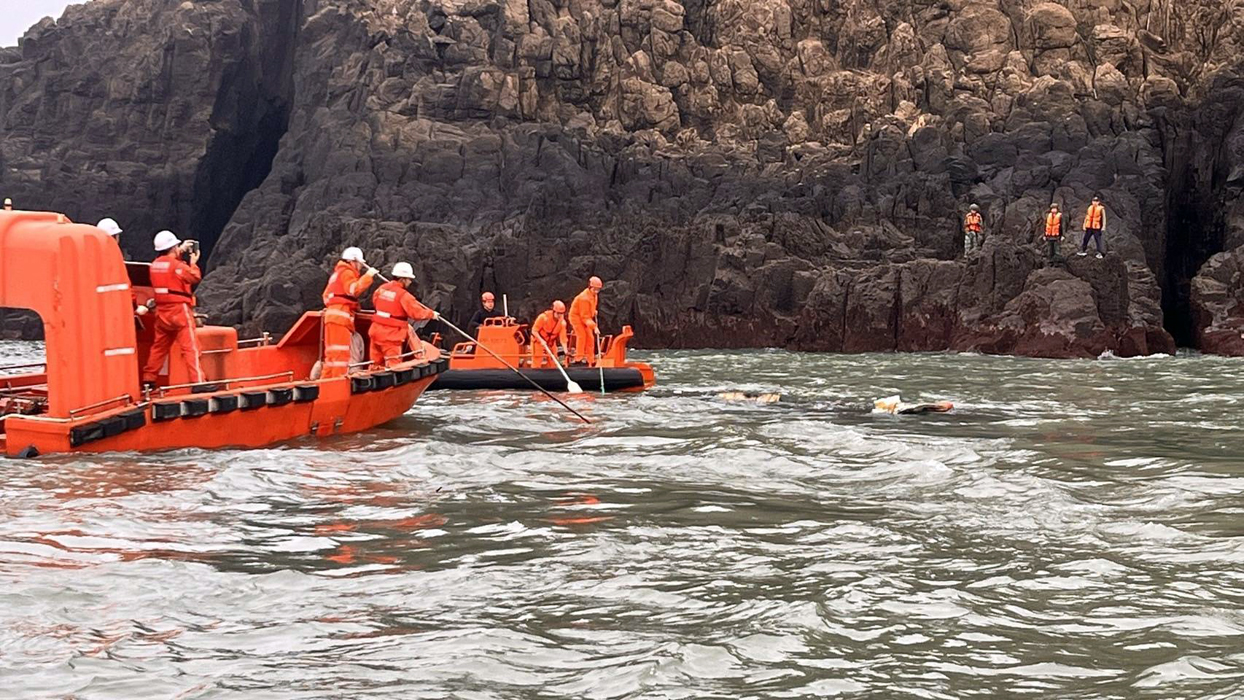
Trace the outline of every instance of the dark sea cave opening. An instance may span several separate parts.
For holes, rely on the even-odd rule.
[[[1197,348],[1197,332],[1191,298],[1191,281],[1209,258],[1224,249],[1225,223],[1217,200],[1215,182],[1201,182],[1195,175],[1189,157],[1195,150],[1188,140],[1182,140],[1174,155],[1167,195],[1167,223],[1161,283],[1164,325],[1179,347]]]
[[[254,7],[260,14],[260,32],[253,40],[259,48],[256,56],[240,62],[230,76],[222,82],[212,117],[215,130],[206,152],[196,171],[189,236],[200,242],[205,260],[210,261],[211,252],[246,194],[260,186],[270,173],[282,139],[289,127],[294,91],[293,67],[298,27],[302,14],[302,0],[282,0],[276,3],[261,3]]]

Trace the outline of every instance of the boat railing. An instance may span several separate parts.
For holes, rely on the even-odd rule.
[[[4,386],[0,388],[0,396],[9,395],[18,395],[32,391],[39,390],[47,390],[47,384],[45,383],[22,385],[18,386],[13,386],[10,382],[6,382]]]
[[[69,417],[71,420],[76,417],[76,414],[84,413],[120,402],[124,402],[124,406],[135,403],[134,397],[128,393],[113,398],[101,401],[85,406],[72,409],[69,410]]]
[[[236,350],[252,346],[259,347],[263,347],[271,344],[271,336],[266,331],[261,337],[248,339],[237,341],[236,347],[231,347],[203,350],[199,353],[203,355],[221,354],[233,352]]]
[[[224,387],[234,384],[245,382],[268,380],[273,379],[286,378],[292,381],[294,373],[291,369],[283,372],[266,375],[262,375],[214,380],[206,382],[185,383],[160,387],[156,390],[162,399],[169,390],[195,387],[204,384],[215,384]]]
[[[38,362],[36,363],[30,363],[4,366],[0,366],[0,373],[16,370],[29,369],[48,366],[46,362]]]
[[[426,356],[425,350],[421,349],[404,353],[397,356],[393,359],[404,362],[404,361],[417,358],[424,359]],[[370,366],[374,363],[370,359],[348,364],[350,369],[357,369]]]

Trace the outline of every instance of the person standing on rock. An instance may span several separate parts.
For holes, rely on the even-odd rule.
[[[1048,212],[1045,218],[1044,239],[1048,245],[1049,253],[1049,259],[1052,263],[1058,258],[1059,252],[1059,244],[1063,236],[1064,231],[1062,215],[1060,211],[1057,203],[1052,203]]]
[[[159,255],[150,265],[150,278],[156,306],[154,336],[146,363],[142,370],[142,381],[145,388],[150,390],[154,387],[174,343],[178,345],[189,372],[191,382],[198,384],[204,381],[196,332],[196,324],[192,310],[196,302],[192,288],[202,280],[201,270],[196,266],[200,253],[189,241],[183,243],[171,232],[166,230],[158,233],[154,239],[154,247]],[[181,258],[188,255],[188,263]]]
[[[355,330],[354,319],[359,306],[359,297],[371,286],[377,271],[365,263],[362,251],[356,247],[348,247],[343,252],[322,294],[325,307],[322,318],[323,338],[322,369],[320,377],[325,379],[345,376],[348,372],[351,359],[351,345]]]
[[[977,204],[974,203],[970,205],[970,211],[966,216],[964,222],[964,250],[965,256],[980,248],[983,240],[983,220]]]
[[[478,329],[487,319],[494,318],[500,318],[504,315],[502,312],[495,310],[495,295],[491,292],[485,291],[481,296],[481,308],[477,309],[467,326],[467,331],[470,336],[474,338],[478,338]]]
[[[1082,256],[1087,255],[1087,246],[1091,238],[1095,243],[1097,253],[1095,258],[1102,259],[1104,254],[1102,236],[1105,224],[1105,208],[1100,202],[1099,196],[1094,196],[1084,218],[1084,233],[1081,248],[1077,255]]]
[[[371,295],[375,311],[368,333],[370,340],[370,359],[374,368],[387,367],[399,363],[403,344],[409,339],[413,345],[416,341],[408,324],[412,320],[430,320],[438,318],[440,314],[420,303],[408,289],[414,279],[413,267],[408,262],[397,262],[392,269],[393,280],[383,284]],[[418,350],[418,346],[414,344],[412,351]]]
[[[574,364],[590,364],[595,357],[596,347],[596,339],[599,333],[597,317],[599,291],[603,288],[603,282],[598,276],[592,276],[589,280],[588,287],[577,295],[572,302],[569,313],[570,322],[575,334],[575,349]]]

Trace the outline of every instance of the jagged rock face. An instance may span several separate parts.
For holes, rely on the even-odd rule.
[[[1174,231],[1227,197],[1236,160],[1219,154],[1230,129],[1206,134],[1197,124],[1236,111],[1244,100],[1208,97],[1238,79],[1244,38],[1244,3],[985,0],[718,0],[269,0],[171,4],[152,0],[97,0],[53,27],[35,28],[17,54],[0,59],[0,75],[26,75],[5,92],[0,189],[89,200],[99,189],[61,187],[55,177],[94,178],[113,160],[147,164],[107,181],[119,191],[177,197],[151,215],[186,226],[202,225],[211,270],[200,294],[219,321],[279,331],[306,308],[315,308],[333,256],[345,245],[361,245],[374,263],[408,260],[417,268],[420,298],[450,314],[468,315],[480,290],[504,292],[521,317],[575,293],[591,273],[608,280],[601,308],[607,325],[634,324],[643,344],[670,346],[780,346],[841,351],[959,349],[1060,356],[1171,351],[1162,316],[1190,316],[1190,279],[1206,258],[1242,236]],[[1074,229],[1094,192],[1108,205],[1107,260],[1075,258],[1051,268],[1037,248],[1039,221],[1051,201],[1061,202]],[[202,42],[173,56],[197,66],[149,102],[95,100],[47,113],[63,121],[13,121],[14,105],[66,103],[77,88],[116,74],[135,84],[159,75],[184,32]],[[959,219],[973,200],[985,214],[988,240],[982,254],[960,261]],[[153,17],[152,36],[115,29],[109,40],[90,30],[127,13]],[[39,138],[79,155],[36,171]],[[93,35],[117,58],[92,65],[73,60]],[[110,117],[138,131],[81,138]],[[166,189],[152,168],[177,169],[180,189]],[[1221,230],[1244,230],[1244,211],[1223,213]],[[1183,207],[1174,192],[1201,191],[1198,208]],[[237,200],[249,177],[263,182]],[[179,218],[207,192],[215,198]],[[135,142],[162,148],[136,156]],[[218,238],[206,221],[226,220]]]
[[[60,23],[47,20],[28,31],[19,49],[0,50],[0,190],[23,208],[60,210],[75,220],[93,222],[110,215],[123,223],[123,244],[133,255],[149,258],[153,233],[167,227],[185,237],[214,238],[243,194],[261,182],[267,166],[251,170],[248,161],[266,161],[259,142],[265,129],[283,131],[292,76],[289,61],[296,18],[291,3],[275,0],[221,0],[207,4],[161,0],[96,0],[88,5],[71,5]]]

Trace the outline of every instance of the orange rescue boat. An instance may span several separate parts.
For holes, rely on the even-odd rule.
[[[146,395],[140,390],[139,369],[152,343],[151,322],[135,315],[134,308],[152,297],[147,263],[125,263],[117,244],[97,227],[72,223],[60,213],[0,211],[0,307],[34,310],[44,323],[46,359],[40,372],[10,374],[0,367],[0,455],[27,456],[44,453],[190,448],[261,447],[303,436],[323,437],[369,429],[404,414],[449,363],[435,346],[423,342],[389,369],[372,371],[361,365],[347,377],[311,380],[312,369],[320,355],[320,312],[307,312],[278,342],[268,337],[238,341],[236,329],[209,325],[196,328],[207,385],[188,385],[189,370],[177,351],[171,354],[158,389]],[[356,320],[358,331],[366,336],[370,316],[361,312]]]
[[[567,383],[561,372],[551,364],[539,367],[531,367],[530,335],[527,324],[520,324],[512,317],[487,318],[479,328],[475,342],[461,342],[454,347],[449,357],[449,369],[438,376],[431,389],[488,390],[531,390],[533,386],[479,346],[483,345],[512,365],[523,375],[547,391],[567,391]],[[617,336],[602,336],[600,360],[589,367],[578,365],[564,367],[570,379],[581,385],[585,392],[639,392],[655,385],[655,373],[648,363],[627,361],[627,346],[634,333],[630,326],[625,326]]]

